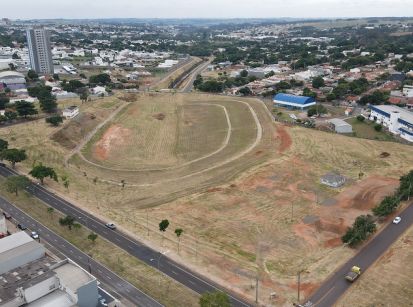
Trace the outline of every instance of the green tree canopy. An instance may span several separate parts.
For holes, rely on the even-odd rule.
[[[57,182],[58,180],[57,174],[56,173],[53,168],[45,166],[44,166],[41,164],[34,166],[32,170],[28,173],[35,178],[39,179],[42,185],[43,185],[44,181],[44,178],[48,177],[52,179]]]
[[[13,149],[6,149],[0,152],[0,158],[8,161],[12,163],[12,167],[14,168],[16,163],[22,162],[23,161],[27,159],[27,154],[26,156],[25,150],[12,148]]]
[[[6,149],[8,149],[8,141],[1,139],[0,140],[0,152]]]
[[[64,218],[60,218],[59,220],[59,224],[63,226],[67,226],[69,229],[70,230],[71,230],[75,222],[75,218],[69,215],[68,215]]]
[[[166,219],[162,220],[159,224],[159,229],[161,232],[165,232],[169,225],[169,221]]]
[[[63,124],[63,117],[59,115],[52,115],[54,116],[47,117],[45,120],[45,122],[51,125],[56,127],[60,125],[62,122]]]
[[[19,101],[18,100],[15,104],[16,110],[19,116],[25,117],[26,118],[28,116],[38,114],[38,112],[35,107],[33,103],[23,100]]]
[[[111,79],[109,75],[105,73],[101,73],[103,74],[94,75],[90,76],[89,81],[92,84],[98,84],[105,85],[111,83]]]
[[[324,86],[325,84],[324,79],[320,76],[316,77],[312,80],[312,87],[315,88],[319,88]]]
[[[352,247],[356,246],[365,240],[372,234],[376,231],[376,225],[373,216],[369,215],[362,215],[357,217],[352,227],[350,227],[342,238],[343,243],[347,243]]]
[[[6,190],[11,193],[15,193],[17,197],[18,194],[18,191],[23,189],[27,187],[30,183],[30,180],[25,176],[20,175],[16,176],[13,176],[7,177],[5,182]]]

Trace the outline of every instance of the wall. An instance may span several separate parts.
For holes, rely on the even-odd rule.
[[[98,281],[94,280],[89,283],[79,288],[77,291],[78,300],[77,305],[80,307],[93,307],[97,306],[98,302],[98,291],[97,282]]]

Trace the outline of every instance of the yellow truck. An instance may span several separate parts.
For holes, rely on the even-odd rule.
[[[353,266],[350,272],[346,274],[345,279],[349,281],[350,282],[354,282],[361,274],[361,269],[357,266]]]

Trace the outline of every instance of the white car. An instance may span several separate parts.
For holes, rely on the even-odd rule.
[[[397,216],[399,217],[397,217],[393,220],[393,224],[397,224],[401,222],[401,217]]]
[[[115,230],[116,229],[116,225],[113,223],[108,223],[104,225],[110,229]]]
[[[39,236],[37,232],[33,231],[31,233],[31,237],[34,239],[39,239]]]

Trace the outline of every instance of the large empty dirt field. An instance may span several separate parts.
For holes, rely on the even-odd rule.
[[[74,154],[66,167],[62,161],[70,152],[68,148],[50,139],[61,128],[51,128],[40,122],[0,129],[0,137],[8,140],[10,145],[27,149],[29,159],[17,167],[23,171],[28,171],[36,160],[55,168],[59,174],[68,176],[71,185],[66,190],[61,183],[47,181],[46,184],[84,208],[105,219],[112,220],[125,230],[156,248],[160,248],[161,239],[157,223],[166,217],[171,223],[165,235],[164,249],[168,249],[170,256],[253,300],[255,293],[255,279],[258,273],[260,284],[260,302],[269,306],[291,306],[296,296],[296,272],[304,269],[310,272],[302,275],[303,297],[307,296],[334,270],[355,252],[341,245],[340,237],[357,216],[366,212],[397,186],[399,177],[413,166],[413,148],[405,145],[358,139],[301,128],[292,128],[273,123],[262,103],[254,99],[242,99],[211,95],[179,94],[141,94],[102,128],[82,149],[82,155]],[[320,177],[329,171],[336,171],[346,176],[347,184],[339,189],[331,189],[320,184]],[[82,105],[82,112],[95,113],[109,105],[112,110],[127,103],[115,98]],[[179,227],[184,230],[181,240],[181,253],[177,254],[177,240],[173,230]],[[380,158],[382,151],[388,152],[391,156]],[[277,297],[270,299],[270,294],[275,292]],[[95,118],[101,123],[104,116]]]

